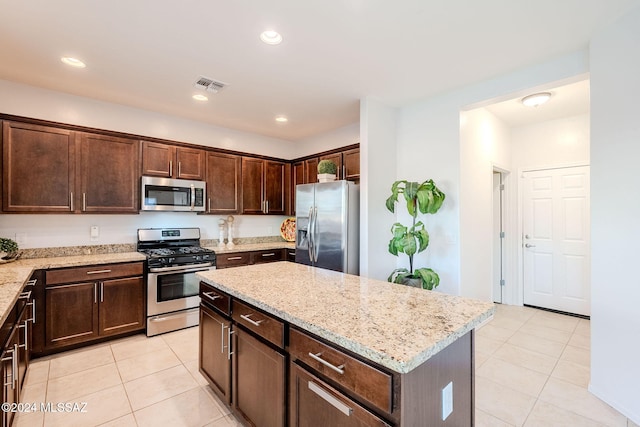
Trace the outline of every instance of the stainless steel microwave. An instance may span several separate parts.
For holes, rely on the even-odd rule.
[[[202,181],[151,177],[143,176],[141,182],[141,211],[162,211],[205,212],[205,205],[206,183]]]

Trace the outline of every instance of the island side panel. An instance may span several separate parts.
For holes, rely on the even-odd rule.
[[[414,426],[423,425],[433,427],[449,427],[474,426],[474,330],[467,333],[409,373],[402,375],[401,384],[401,426]],[[453,411],[446,419],[442,421],[442,391],[451,381],[453,385]]]

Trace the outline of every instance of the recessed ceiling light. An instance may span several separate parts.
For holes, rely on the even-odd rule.
[[[86,64],[80,60],[76,58],[70,57],[62,57],[61,60],[64,63],[70,66],[77,68],[85,68]]]
[[[272,45],[276,45],[281,43],[283,39],[281,35],[277,32],[272,30],[266,30],[260,34],[260,38],[264,43]]]
[[[204,95],[200,94],[196,94],[192,96],[193,99],[197,101],[208,101],[208,97]]]
[[[532,94],[522,98],[521,102],[526,106],[532,107],[536,107],[543,104],[549,100],[551,96],[551,92],[542,92],[540,93]]]
[[[276,122],[285,123],[283,122],[288,122],[288,118],[284,116],[277,116],[275,119]]]

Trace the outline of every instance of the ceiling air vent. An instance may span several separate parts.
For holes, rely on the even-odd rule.
[[[200,76],[195,83],[195,87],[209,92],[216,93],[225,88],[228,84],[223,82],[217,81],[206,77]]]

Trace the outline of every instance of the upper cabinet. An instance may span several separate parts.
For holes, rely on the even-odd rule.
[[[236,214],[240,213],[241,190],[241,157],[236,155],[208,151],[206,155],[207,210],[207,213],[218,214]]]
[[[337,166],[336,179],[340,180],[343,179],[343,167],[342,152],[336,153],[319,156],[319,161],[325,160],[329,160],[334,162]],[[317,178],[318,177],[314,176],[312,182],[317,182]],[[317,175],[317,168],[316,173]]]
[[[61,213],[69,212],[118,213],[138,213],[139,148],[137,140],[111,137],[71,131],[59,128],[13,122],[3,122],[3,208],[4,212],[38,212]]]
[[[285,162],[279,162],[248,157],[242,157],[242,213],[247,214],[265,214],[284,215],[286,208],[285,204],[286,196],[285,185],[287,181],[285,176],[286,166]]]
[[[147,141],[142,141],[142,174],[148,176],[152,176],[196,180],[205,180],[205,150],[183,147],[160,143]]]
[[[343,160],[342,170],[343,172],[342,179],[358,181],[360,178],[360,152],[359,147],[355,149],[347,150],[342,153],[342,162]]]

